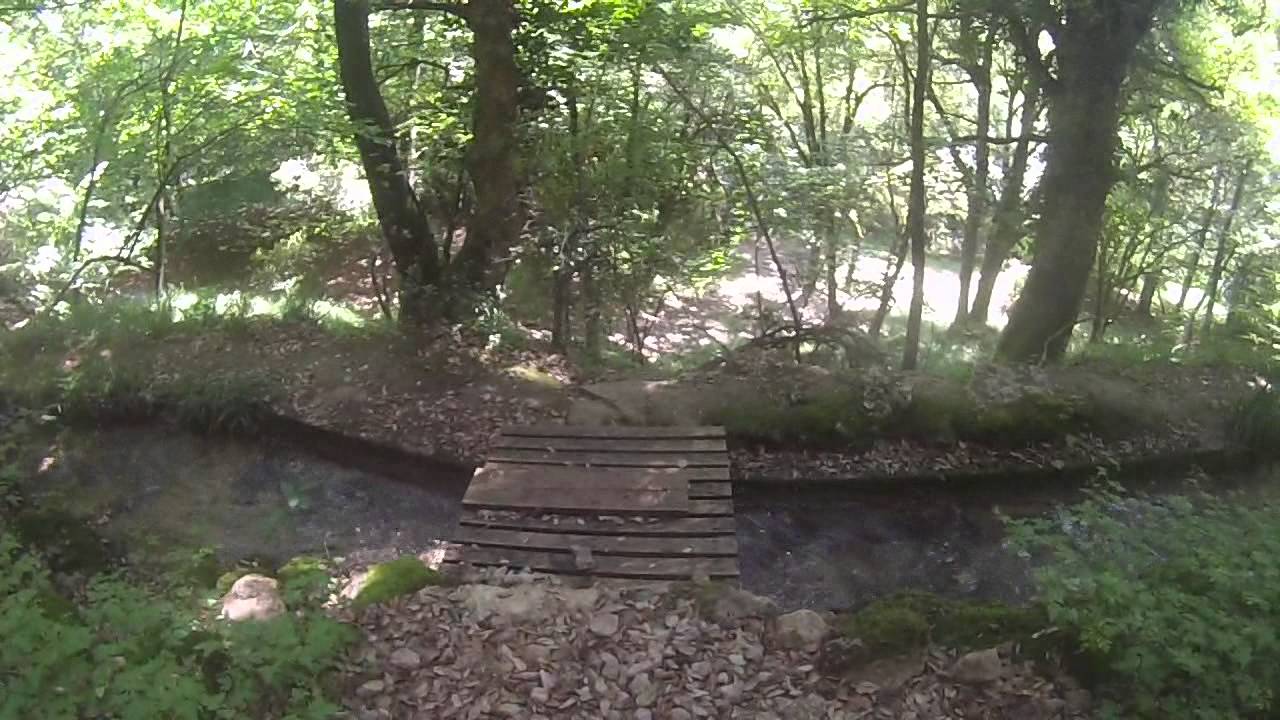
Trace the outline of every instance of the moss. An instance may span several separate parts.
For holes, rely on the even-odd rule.
[[[964,385],[943,380],[935,380],[918,384],[913,390],[911,397],[905,406],[895,409],[886,426],[887,430],[893,435],[924,442],[953,443],[959,437],[960,429],[972,426],[978,413],[977,401]]]
[[[845,636],[862,640],[868,654],[873,657],[898,654],[918,648],[929,642],[949,648],[964,651],[987,648],[1006,643],[1018,645],[1027,657],[1043,657],[1054,650],[1056,639],[1048,635],[1037,637],[1049,624],[1042,608],[946,599],[928,593],[903,593],[874,602],[845,620],[840,629]]]
[[[353,607],[358,610],[373,604],[385,602],[398,597],[416,592],[426,586],[442,584],[443,578],[439,573],[429,568],[418,558],[411,556],[405,556],[389,562],[379,564],[372,567],[364,583],[353,602]]]
[[[928,642],[930,626],[927,617],[911,604],[891,598],[873,603],[843,622],[842,635],[860,640],[870,658],[898,655],[924,646]]]
[[[745,442],[773,446],[801,446],[843,448],[867,443],[876,429],[877,421],[864,407],[861,389],[854,387],[837,386],[801,397],[775,398],[761,395],[734,398],[703,414],[701,421],[707,424],[724,426],[728,434]]]
[[[982,407],[968,422],[957,427],[959,438],[993,446],[1016,447],[1055,440],[1073,432],[1081,432],[1088,429],[1082,415],[1079,399],[1036,392],[1031,392],[1011,400]]]

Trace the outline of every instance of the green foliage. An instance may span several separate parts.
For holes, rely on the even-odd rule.
[[[0,514],[10,524],[14,537],[25,546],[38,550],[50,568],[57,572],[78,574],[87,577],[103,572],[115,562],[114,554],[102,536],[93,530],[85,519],[60,510],[23,506],[5,516]]]
[[[6,640],[0,646],[0,679],[6,690],[0,698],[0,717],[92,717],[205,719],[220,718],[328,718],[338,709],[330,700],[329,674],[355,634],[351,628],[315,614],[286,615],[264,623],[204,625],[197,612],[116,577],[99,577],[90,586],[85,604],[76,613],[54,612],[45,600],[53,591],[48,572],[36,555],[23,551],[11,535],[0,535],[0,632]]]
[[[894,595],[874,602],[843,620],[840,628],[843,635],[861,640],[869,658],[898,654],[922,647],[927,643],[961,651],[986,648],[1009,642],[1015,643],[1027,654],[1038,655],[1046,650],[1036,636],[1048,626],[1047,619],[1039,608],[947,599],[930,593],[908,592]]]
[[[287,607],[319,607],[329,599],[335,584],[330,563],[323,559],[311,556],[299,556],[292,559],[277,571],[276,576],[281,584],[283,599]]]
[[[395,598],[413,593],[429,585],[440,585],[443,581],[442,575],[429,568],[419,559],[413,556],[405,556],[400,558],[373,566],[352,604],[355,609],[360,610],[374,604],[386,602]]]
[[[1264,457],[1275,457],[1280,451],[1280,395],[1269,383],[1257,388],[1233,408],[1229,421],[1230,436],[1237,442]]]
[[[1276,709],[1275,688],[1280,687],[1280,636],[1276,630],[1276,612],[1280,605],[1280,508],[1269,502],[1241,502],[1201,496],[1134,497],[1110,489],[1092,491],[1086,501],[1051,518],[1013,522],[1010,529],[1013,546],[1034,557],[1048,552],[1047,563],[1035,572],[1040,599],[1051,622],[1079,643],[1078,665],[1093,669],[1108,695],[1104,717],[1181,719],[1272,717]]]
[[[1027,392],[1011,400],[987,405],[969,418],[969,424],[958,428],[959,435],[964,439],[995,446],[1015,447],[1059,439],[1072,432],[1088,430],[1088,417],[1082,413],[1078,399],[1039,392]]]

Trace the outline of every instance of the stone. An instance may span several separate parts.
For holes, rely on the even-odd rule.
[[[257,574],[248,574],[238,579],[222,599],[222,617],[234,622],[268,620],[282,615],[287,611],[280,594],[278,582],[272,578]]]
[[[538,686],[533,689],[530,694],[530,701],[536,704],[546,704],[550,698],[549,690],[545,687]]]
[[[386,686],[385,681],[378,679],[374,679],[366,682],[359,686],[357,690],[357,694],[362,697],[370,697],[383,692]]]
[[[602,612],[592,616],[589,627],[592,632],[597,635],[603,637],[611,637],[616,634],[619,628],[620,622],[619,616],[615,613]]]
[[[895,691],[925,670],[925,657],[922,651],[907,654],[877,659],[850,672],[850,676],[860,679],[862,683],[878,690]]]
[[[699,608],[706,619],[725,627],[738,627],[744,621],[751,618],[766,618],[777,614],[777,606],[772,600],[756,595],[737,587],[721,583],[708,583],[698,586]]]
[[[828,676],[841,676],[853,669],[862,666],[869,660],[868,653],[864,644],[860,639],[839,635],[826,641],[823,645],[818,664],[821,671]]]
[[[802,609],[778,617],[775,621],[775,634],[778,642],[783,649],[816,652],[829,632],[828,624],[823,617],[813,610]]]
[[[419,668],[422,662],[421,656],[416,652],[407,648],[399,648],[392,652],[389,658],[389,662],[392,666],[402,670],[413,670]]]
[[[952,678],[960,682],[971,684],[983,684],[992,682],[1000,678],[1004,672],[1004,665],[997,649],[993,648],[985,650],[970,652],[960,657],[953,665],[949,673]]]
[[[647,708],[638,708],[634,716],[635,720],[653,720],[653,712]]]
[[[687,709],[677,707],[669,711],[668,715],[671,720],[692,720],[692,715]]]

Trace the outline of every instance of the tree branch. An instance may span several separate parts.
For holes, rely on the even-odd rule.
[[[381,11],[408,10],[419,10],[441,12],[465,19],[467,19],[470,13],[468,5],[448,2],[433,2],[426,0],[404,0],[384,3],[371,9]]]

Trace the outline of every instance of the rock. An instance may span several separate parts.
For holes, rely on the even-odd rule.
[[[374,679],[366,682],[359,686],[357,690],[357,694],[362,697],[371,697],[381,693],[385,690],[386,685],[384,681],[379,679]]]
[[[715,623],[727,627],[737,627],[746,619],[771,617],[777,613],[777,605],[770,599],[758,596],[736,587],[722,583],[707,583],[698,586],[697,592],[698,606],[703,616]]]
[[[615,613],[597,613],[591,617],[589,628],[596,635],[603,637],[610,637],[617,633],[620,623],[619,616]]]
[[[683,708],[674,708],[668,712],[669,720],[692,720],[692,714],[687,710]]]
[[[879,690],[895,691],[925,670],[925,658],[923,652],[914,652],[908,654],[878,659],[850,671],[849,676],[857,678]]]
[[[829,676],[838,676],[846,674],[851,670],[863,665],[870,659],[864,644],[860,639],[839,635],[830,639],[823,644],[819,664],[820,671]]]
[[[420,655],[416,652],[407,648],[400,648],[390,653],[389,662],[392,666],[402,670],[413,670],[419,668],[422,661]]]
[[[241,577],[233,584],[230,590],[222,599],[222,617],[235,622],[250,620],[268,620],[286,613],[286,608],[280,595],[278,583],[275,579],[256,574],[250,574]]]
[[[533,689],[530,694],[530,701],[536,704],[546,704],[550,698],[550,694],[548,689],[540,686]]]
[[[550,618],[556,611],[556,600],[543,585],[523,584],[506,587],[499,587],[488,585],[469,585],[458,588],[451,597],[473,613],[477,621],[488,621],[491,625],[536,624]]]
[[[829,631],[827,623],[823,617],[812,610],[802,609],[778,617],[775,622],[775,632],[778,642],[784,649],[793,650],[817,651]]]
[[[997,649],[993,649],[971,652],[962,656],[955,662],[950,671],[950,676],[957,681],[969,684],[983,684],[995,681],[1001,677],[1004,672],[1004,666]]]
[[[638,708],[634,716],[635,720],[653,720],[653,712],[647,708]]]

